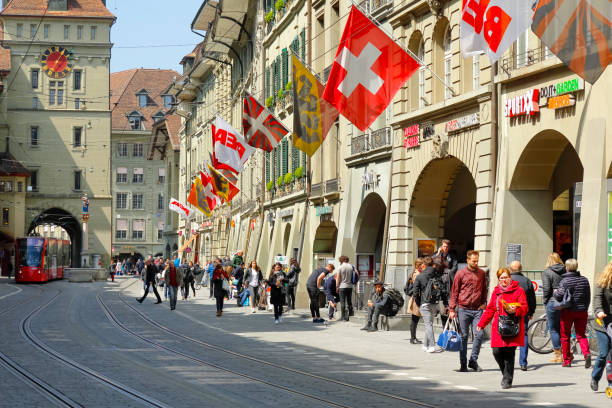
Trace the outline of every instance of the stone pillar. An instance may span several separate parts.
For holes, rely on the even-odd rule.
[[[583,163],[583,183],[580,226],[579,225],[578,253],[579,271],[593,283],[600,272],[607,263],[607,249],[608,241],[607,226],[608,222],[607,215],[608,208],[607,191],[607,174],[605,153],[606,131],[606,121],[602,118],[587,120],[582,135],[585,142],[581,144],[579,153]]]

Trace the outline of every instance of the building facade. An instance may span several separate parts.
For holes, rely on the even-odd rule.
[[[167,188],[167,171],[165,161],[148,156],[153,138],[153,129],[156,123],[165,120],[166,112],[174,106],[174,96],[165,93],[171,82],[179,75],[176,71],[142,68],[113,73],[110,78],[111,89],[112,123],[111,148],[112,160],[113,222],[113,256],[123,259],[132,257],[136,258],[163,255],[165,247],[164,235],[166,220],[166,211],[169,200]]]
[[[0,16],[4,29],[2,45],[11,49],[11,72],[6,81],[2,97],[6,104],[6,121],[11,154],[29,170],[30,175],[26,193],[23,229],[15,234],[22,236],[32,232],[39,224],[58,225],[68,232],[72,243],[72,265],[77,266],[91,263],[90,254],[100,254],[104,265],[110,262],[111,242],[110,126],[109,91],[110,29],[116,18],[106,9],[103,0],[84,0],[77,4],[64,0],[35,0],[28,3],[4,0]],[[88,221],[84,228],[82,221],[84,193],[89,196]]]

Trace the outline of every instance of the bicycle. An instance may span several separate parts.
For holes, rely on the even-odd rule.
[[[553,346],[549,334],[549,330],[546,318],[546,314],[544,314],[536,319],[530,321],[527,334],[528,338],[528,345],[531,350],[539,354],[548,354],[553,352]],[[594,318],[589,317],[585,333],[588,340],[589,348],[592,355],[597,355],[599,350],[593,326],[594,324]],[[573,327],[570,339],[570,347],[571,353],[575,353],[577,351],[578,343],[574,329]]]

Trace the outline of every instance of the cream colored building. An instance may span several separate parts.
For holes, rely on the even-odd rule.
[[[25,235],[41,224],[52,224],[61,226],[68,232],[73,243],[72,264],[79,266],[82,246],[82,196],[86,193],[90,199],[86,260],[90,263],[89,254],[101,254],[104,266],[109,264],[111,245],[110,124],[109,93],[110,30],[115,18],[106,8],[101,0],[82,0],[78,8],[66,0],[33,0],[25,7],[22,2],[4,1],[0,15],[4,28],[3,46],[11,49],[11,73],[6,80],[2,98],[6,104],[6,116],[3,121],[7,122],[11,153],[31,172],[25,200],[25,220],[23,230],[15,233]]]

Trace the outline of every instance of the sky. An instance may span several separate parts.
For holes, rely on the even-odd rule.
[[[114,44],[110,64],[112,73],[134,68],[152,68],[173,69],[182,74],[182,68],[179,63],[183,56],[189,54],[192,50],[202,39],[190,30],[191,23],[204,0],[175,0],[171,1],[155,0],[107,0],[107,8],[118,18],[111,29],[111,40]]]

